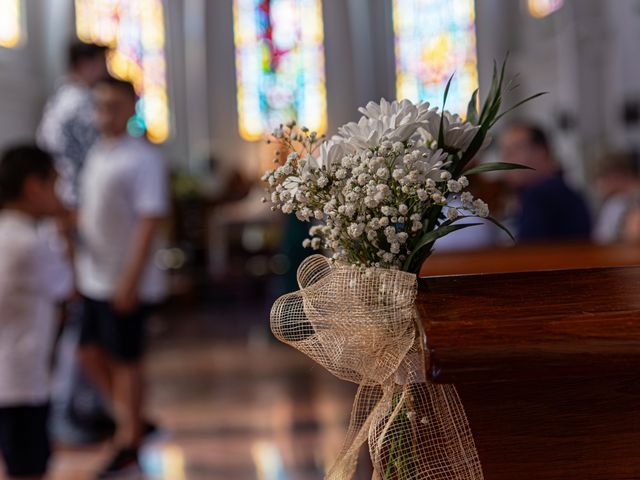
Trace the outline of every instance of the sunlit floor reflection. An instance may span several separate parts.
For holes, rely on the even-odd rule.
[[[258,480],[286,480],[287,477],[285,471],[281,453],[274,443],[261,441],[255,443],[252,449],[252,454],[253,460],[256,466],[257,476]]]
[[[143,448],[141,460],[147,480],[321,480],[329,464],[341,447],[356,386],[339,381],[297,352],[270,339],[263,318],[256,319],[250,331],[228,337],[206,322],[214,321],[202,315],[187,319],[183,315],[165,319],[158,328],[147,364],[150,377],[149,393],[150,413],[163,427],[163,433]],[[108,454],[108,445],[81,448],[61,448],[55,455],[49,480],[89,480]]]

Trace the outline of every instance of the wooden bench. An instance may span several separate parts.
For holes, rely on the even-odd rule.
[[[546,256],[547,262],[538,261],[538,271],[522,273],[497,273],[430,277],[421,279],[418,300],[418,313],[426,331],[430,376],[433,381],[456,384],[467,413],[487,480],[640,480],[640,267],[610,267],[586,268],[588,264],[573,265],[581,269],[554,270],[555,266]],[[519,264],[513,251],[510,265]],[[610,250],[608,256],[617,258],[621,254]]]

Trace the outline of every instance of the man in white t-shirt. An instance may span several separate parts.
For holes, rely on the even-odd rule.
[[[144,139],[131,137],[127,133],[127,122],[135,112],[136,96],[132,85],[120,80],[110,79],[98,84],[95,90],[96,118],[101,137],[89,154],[80,181],[80,197],[78,217],[80,240],[76,261],[78,289],[86,300],[80,338],[80,355],[88,373],[111,401],[117,424],[114,456],[97,478],[103,478],[138,466],[138,449],[145,430],[142,414],[144,380],[142,366],[146,321],[151,307],[164,297],[166,289],[164,274],[154,263],[154,254],[158,247],[160,228],[169,210],[168,181],[166,166],[160,153]]]
[[[68,265],[57,261],[50,248],[51,243],[39,226],[39,220],[62,213],[62,206],[55,193],[56,177],[53,160],[47,153],[33,146],[24,145],[7,149],[0,161],[0,302],[0,451],[9,479],[41,479],[46,472],[50,451],[47,423],[49,395],[49,360],[54,341],[55,323],[55,303],[71,291],[71,273]]]
[[[95,122],[95,110],[92,90],[96,83],[107,76],[106,47],[77,41],[70,44],[68,53],[69,71],[46,104],[36,137],[38,145],[53,156],[59,176],[57,187],[58,193],[67,208],[74,211],[78,206],[78,189],[79,177],[88,152],[99,137]],[[102,440],[112,429],[112,421],[106,414],[101,396],[94,385],[86,377],[76,357],[77,345],[82,303],[76,297],[66,300],[62,306],[65,316],[65,324],[55,352],[56,357],[53,381],[50,425],[53,437],[62,443],[83,444]],[[72,248],[75,240],[69,237],[68,242]]]

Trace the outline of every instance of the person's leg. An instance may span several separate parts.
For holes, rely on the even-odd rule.
[[[107,400],[110,401],[112,394],[113,375],[110,368],[110,364],[106,349],[110,342],[111,331],[110,324],[113,320],[108,306],[105,302],[84,298],[79,339],[78,357],[83,368],[91,380],[98,388]]]
[[[78,299],[65,304],[65,322],[62,335],[56,347],[56,363],[52,376],[52,407],[50,417],[50,430],[53,438],[63,444],[76,445],[93,444],[111,436],[115,427],[107,397],[104,392],[105,387],[101,379],[102,375],[94,382],[96,375],[89,377],[87,370],[94,370],[95,352],[84,352],[86,358],[83,366],[82,354],[79,350],[80,336],[85,320],[85,299]],[[103,384],[101,388],[96,383]]]
[[[136,447],[140,445],[143,434],[143,412],[144,383],[143,366],[141,360],[133,363],[115,362],[113,369],[114,373],[113,398],[118,424],[115,441],[119,447]]]
[[[45,476],[51,451],[47,427],[48,411],[48,405],[40,406],[22,406],[3,409],[0,431],[0,445],[6,466],[7,475],[10,480],[40,480]]]
[[[144,387],[143,362],[144,338],[146,319],[146,309],[142,307],[137,311],[125,316],[119,315],[112,310],[109,315],[111,320],[104,325],[109,327],[105,338],[104,346],[108,359],[109,368],[112,374],[111,397],[117,424],[114,442],[115,451],[113,456],[100,473],[97,478],[106,478],[133,468],[139,468],[138,452],[143,436],[143,391]]]
[[[103,348],[95,344],[84,344],[79,347],[78,354],[82,367],[90,379],[98,388],[107,401],[111,403],[113,391],[113,374],[108,357]]]

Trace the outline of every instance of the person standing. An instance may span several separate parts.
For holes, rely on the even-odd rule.
[[[55,188],[57,176],[52,158],[48,154],[34,146],[23,145],[9,148],[0,161],[0,262],[0,453],[10,480],[25,479],[41,479],[46,472],[50,453],[50,446],[47,426],[49,393],[49,355],[54,344],[55,320],[55,302],[68,293],[71,287],[71,275],[67,264],[57,262],[51,257],[50,242],[39,227],[40,220],[62,213],[62,207],[57,197]]]
[[[88,152],[98,138],[98,132],[95,125],[95,115],[92,89],[99,80],[107,76],[106,59],[106,47],[76,42],[69,46],[69,72],[46,104],[36,137],[38,145],[53,156],[59,176],[56,188],[66,208],[71,212],[78,208],[78,179]],[[86,380],[77,362],[76,355],[81,303],[71,300],[63,304],[66,320],[56,353],[56,367],[52,403],[51,428],[55,439],[70,443],[88,443],[100,440],[113,431],[113,422],[106,413],[99,393],[91,383]],[[67,238],[65,242],[73,256],[74,238]]]
[[[80,338],[80,357],[87,372],[111,402],[117,425],[113,455],[97,478],[106,478],[117,473],[138,467],[138,451],[147,427],[143,417],[144,391],[143,359],[145,347],[145,326],[152,308],[163,299],[166,292],[166,278],[154,262],[154,253],[159,247],[161,226],[169,211],[168,174],[163,158],[158,150],[142,138],[135,138],[127,134],[127,122],[135,112],[136,94],[132,85],[122,80],[108,79],[99,83],[95,90],[97,124],[101,137],[89,154],[80,182],[80,206],[78,216],[79,247],[77,253],[78,288],[84,299],[84,310]]]

